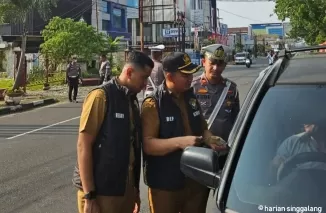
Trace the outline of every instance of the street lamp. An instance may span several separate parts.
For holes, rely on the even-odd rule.
[[[185,14],[184,12],[178,11],[177,14],[177,18],[176,22],[178,26],[178,35],[179,47],[179,51],[183,51],[184,53],[185,49],[185,23],[184,18],[185,20]],[[180,41],[182,37],[182,42],[180,42]],[[182,34],[180,34],[180,29],[181,31]]]

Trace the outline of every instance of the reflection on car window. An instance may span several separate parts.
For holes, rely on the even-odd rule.
[[[283,207],[277,211],[282,212],[282,208],[291,207],[317,207],[314,209],[310,209],[311,212],[319,212],[320,209],[326,209],[326,92],[326,87],[316,86],[277,86],[268,91],[261,103],[245,140],[244,144],[233,179],[227,202],[227,208],[231,209],[238,212],[263,212],[258,208],[260,204],[266,207]],[[285,208],[283,212],[295,212]]]

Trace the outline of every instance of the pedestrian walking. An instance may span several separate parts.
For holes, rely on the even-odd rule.
[[[128,213],[139,212],[140,208],[139,186],[141,162],[141,124],[138,100],[137,95],[145,86],[154,66],[153,62],[146,54],[137,51],[133,51],[128,54],[126,62],[119,77],[114,77],[107,83],[94,90],[89,93],[84,102],[80,119],[79,133],[77,147],[78,162],[74,172],[73,183],[78,189],[77,197],[79,213]]]
[[[72,61],[67,65],[66,73],[66,77],[68,85],[68,97],[70,102],[77,102],[77,98],[78,92],[79,82],[81,79],[81,69],[79,64],[77,61],[77,57],[73,56],[75,57],[72,57]],[[72,95],[73,92],[73,97]]]
[[[109,81],[111,78],[112,72],[111,68],[110,63],[108,60],[106,55],[104,54],[102,54],[100,58],[100,68],[99,72],[101,81],[100,84],[102,84]]]
[[[180,160],[183,149],[189,146],[203,146],[204,144],[217,150],[223,150],[226,148],[225,143],[221,138],[213,136],[207,129],[207,124],[201,112],[200,107],[191,87],[192,76],[200,67],[192,63],[188,54],[180,52],[173,52],[165,57],[162,62],[163,67],[165,74],[165,79],[161,85],[150,95],[143,101],[141,114],[143,130],[143,139],[144,179],[146,184],[149,188],[149,198],[151,213],[206,213],[206,206],[209,193],[209,189],[193,180],[186,178],[180,169]]]
[[[148,81],[146,88],[144,97],[148,96],[149,94],[153,92],[153,90],[157,87],[163,82],[164,78],[163,68],[161,60],[163,55],[164,45],[160,45],[149,48],[151,49],[151,57],[154,63],[154,67],[151,76],[150,75],[151,80]]]

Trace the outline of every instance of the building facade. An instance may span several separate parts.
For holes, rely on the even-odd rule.
[[[103,32],[110,35],[114,38],[119,36],[123,36],[125,40],[131,40],[131,33],[128,32],[128,25],[127,18],[128,14],[127,5],[129,0],[94,0],[98,2],[97,3],[93,1],[92,6],[92,15],[91,24],[96,28],[98,27],[99,31]],[[95,12],[98,11],[98,13]]]

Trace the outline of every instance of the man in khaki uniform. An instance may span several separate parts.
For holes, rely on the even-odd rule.
[[[152,61],[148,56],[141,52],[133,51],[128,56],[126,65],[124,67],[120,76],[112,78],[109,82],[97,89],[91,91],[85,99],[80,120],[79,134],[77,147],[78,163],[75,169],[74,174],[73,183],[78,189],[77,197],[79,213],[126,213],[139,212],[140,206],[139,190],[141,150],[141,127],[139,113],[139,106],[137,98],[137,93],[143,89],[151,72],[154,65]],[[128,125],[129,129],[125,130]]]
[[[165,73],[165,81],[148,97],[143,102],[141,115],[143,128],[144,172],[144,178],[145,182],[149,187],[149,198],[151,213],[206,213],[206,206],[209,193],[209,189],[193,180],[184,177],[180,169],[180,159],[183,149],[189,146],[200,146],[205,144],[210,147],[216,150],[223,150],[226,148],[225,143],[221,138],[213,136],[207,129],[207,124],[201,112],[200,107],[191,87],[192,76],[199,68],[197,65],[193,64],[187,54],[179,52],[174,52],[164,58],[162,63]]]

